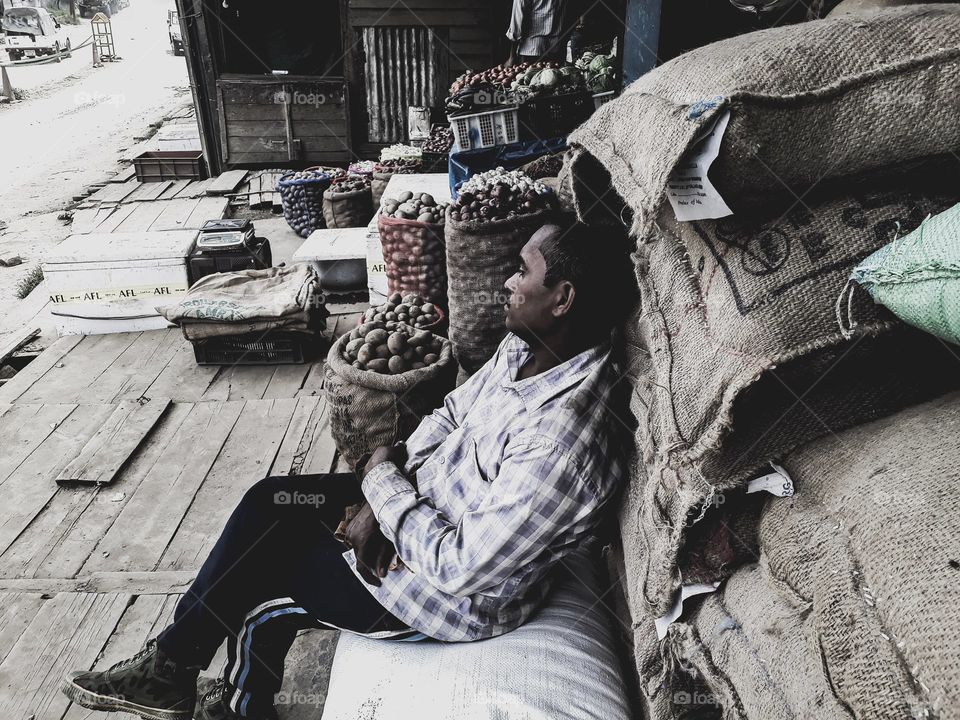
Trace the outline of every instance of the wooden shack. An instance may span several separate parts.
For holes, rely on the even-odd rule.
[[[313,2],[234,0],[205,3],[195,0],[177,0],[205,158],[212,174],[233,167],[304,166],[373,157],[383,145],[405,140],[408,105],[441,106],[451,81],[467,68],[480,69],[500,62],[507,54],[505,31],[509,20],[510,0],[479,3],[462,0],[317,0]]]

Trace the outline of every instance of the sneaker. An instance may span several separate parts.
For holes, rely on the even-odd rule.
[[[213,685],[200,699],[196,716],[196,720],[241,720],[241,715],[231,710],[228,704],[229,699],[236,690],[233,686],[222,679],[218,679]],[[273,705],[259,711],[251,711],[248,707],[247,714],[242,720],[275,720],[279,718]]]
[[[75,673],[65,679],[62,689],[72,702],[89,709],[105,711],[123,711],[137,714],[148,720],[192,720],[196,699],[196,683],[199,670],[179,666],[163,654],[155,640],[151,640],[144,649],[131,658],[115,664],[105,671],[92,671]]]

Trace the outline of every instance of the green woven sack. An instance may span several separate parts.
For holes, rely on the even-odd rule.
[[[850,333],[855,325],[851,311],[854,282],[866,290],[875,302],[884,305],[903,321],[950,342],[960,344],[960,203],[939,214],[929,217],[913,232],[886,245],[863,260],[853,271],[848,285],[838,303],[838,316],[844,334]]]

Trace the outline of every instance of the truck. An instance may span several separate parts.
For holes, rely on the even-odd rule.
[[[0,19],[0,27],[3,31],[2,44],[11,61],[46,56],[55,56],[58,62],[64,55],[68,56],[71,49],[71,42],[59,23],[43,8],[20,6],[7,8]]]
[[[167,22],[168,28],[168,34],[172,53],[176,56],[181,56],[185,54],[181,28],[177,10],[168,10]]]

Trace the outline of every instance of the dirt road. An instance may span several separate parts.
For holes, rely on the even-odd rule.
[[[166,10],[173,7],[172,0],[138,0],[112,18],[115,47],[122,60],[94,70],[89,49],[77,51],[73,58],[48,66],[11,68],[12,85],[28,87],[27,100],[0,107],[0,219],[9,225],[0,235],[0,256],[16,253],[24,257],[25,265],[14,269],[0,268],[0,301],[10,302],[16,282],[41,260],[44,250],[63,239],[68,231],[55,217],[84,187],[119,170],[118,161],[155,122],[190,100],[185,58],[171,55],[166,25]],[[41,74],[45,80],[23,78],[33,71]]]

